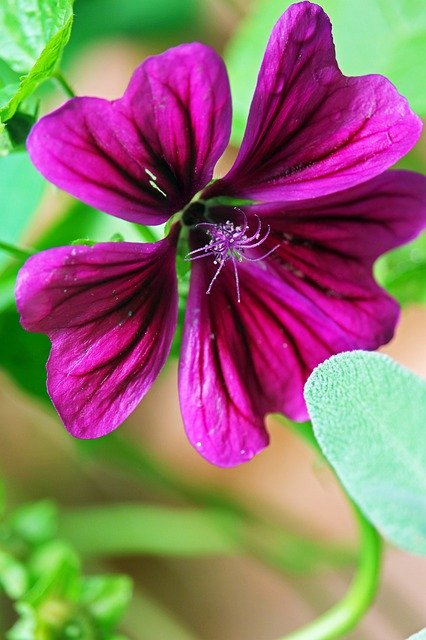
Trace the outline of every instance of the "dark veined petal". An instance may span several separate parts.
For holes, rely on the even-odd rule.
[[[123,97],[112,102],[95,98],[75,98],[37,123],[29,136],[28,149],[32,160],[41,173],[54,184],[89,204],[118,217],[143,224],[159,224],[167,220],[171,214],[179,210],[211,179],[214,166],[226,147],[230,135],[231,112],[230,90],[224,63],[212,49],[198,42],[171,49],[160,55],[149,58],[136,70]]]
[[[163,366],[169,352],[177,320],[177,289],[174,265],[175,252],[174,235],[154,244],[126,243],[107,243],[90,246],[60,247],[31,256],[19,273],[16,292],[17,305],[24,328],[30,331],[46,333],[52,341],[52,349],[48,364],[48,392],[68,431],[78,438],[92,438],[104,435],[116,428],[130,413],[148,390]]]
[[[213,185],[214,193],[228,193],[260,201],[287,201],[319,196],[348,188],[376,176],[399,160],[417,142],[421,129],[421,121],[410,109],[407,102],[387,79],[381,76],[344,77],[337,66],[329,19],[319,6],[305,1],[290,7],[279,20],[272,32],[260,71],[242,147],[234,165],[224,180]]]
[[[296,420],[305,420],[307,416],[303,395],[303,385],[312,370],[317,364],[336,352],[350,349],[355,342],[343,332],[333,319],[326,316],[318,307],[278,278],[264,270],[261,262],[253,263],[242,262],[238,264],[241,301],[237,301],[235,277],[231,262],[227,262],[213,286],[210,294],[205,294],[217,268],[212,261],[207,259],[193,261],[179,372],[179,389],[181,408],[186,431],[191,444],[210,462],[220,466],[233,466],[249,460],[268,444],[268,436],[264,426],[264,417],[267,412],[281,412]]]
[[[398,305],[374,280],[372,270],[374,261],[383,253],[415,238],[421,230],[426,228],[426,176],[406,171],[389,171],[363,184],[346,191],[310,200],[252,207],[250,215],[257,213],[264,227],[267,223],[272,230],[261,249],[265,252],[277,246],[266,262],[266,268],[285,282],[331,318],[353,341],[351,348],[374,349],[392,339],[398,316]]]
[[[426,177],[406,171],[391,171],[347,191],[303,202],[290,202],[285,205],[260,205],[246,209],[252,230],[262,223],[259,246],[246,252],[245,257],[253,260],[269,253],[266,260],[237,262],[241,303],[239,303],[232,262],[228,261],[213,284],[210,294],[206,294],[217,269],[211,256],[193,261],[180,368],[180,393],[182,413],[189,439],[202,455],[215,464],[229,466],[245,462],[265,446],[269,440],[262,421],[267,412],[278,411],[297,421],[308,418],[303,397],[303,386],[314,367],[334,353],[360,348],[375,349],[391,339],[399,316],[398,304],[373,280],[372,269],[374,260],[384,252],[414,238],[426,225]]]

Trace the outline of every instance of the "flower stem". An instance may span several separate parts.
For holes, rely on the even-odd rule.
[[[355,576],[345,596],[339,602],[318,618],[304,627],[280,639],[281,640],[335,640],[344,636],[357,625],[373,601],[378,588],[381,563],[381,539],[376,530],[363,515],[354,502],[348,497],[351,506],[358,524],[360,540],[359,562]],[[301,437],[318,453],[322,454],[310,423],[298,424],[290,422],[283,418],[283,422],[290,423],[291,428]]]
[[[58,71],[54,76],[57,81],[68,97],[72,98],[76,96],[75,92],[74,91],[62,74],[62,73]]]
[[[359,564],[357,572],[349,589],[343,599],[313,622],[289,635],[285,636],[280,640],[334,640],[342,637],[356,626],[373,601],[378,587],[381,559],[381,540],[375,529],[364,517],[354,504],[352,505],[359,525],[361,543]]]
[[[14,257],[21,259],[23,258],[25,259],[31,256],[33,252],[29,250],[23,249],[11,244],[0,240],[0,251],[4,251],[4,252],[8,253]]]

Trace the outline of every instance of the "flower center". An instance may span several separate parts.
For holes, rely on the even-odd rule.
[[[190,261],[212,256],[214,265],[218,265],[215,273],[206,292],[209,295],[213,285],[227,261],[231,261],[234,269],[237,297],[238,302],[240,302],[240,290],[237,263],[246,260],[254,262],[264,259],[277,249],[279,244],[260,257],[250,257],[246,255],[247,250],[255,249],[264,243],[271,231],[269,226],[261,238],[262,224],[257,216],[257,227],[255,232],[249,235],[249,227],[247,218],[243,211],[239,210],[242,217],[241,225],[228,220],[224,223],[198,222],[194,228],[203,230],[210,238],[209,242],[203,246],[188,253],[185,259]]]

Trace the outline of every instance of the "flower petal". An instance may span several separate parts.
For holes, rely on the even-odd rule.
[[[230,135],[231,112],[230,90],[224,63],[211,48],[198,43],[180,46],[148,59],[136,70],[123,97],[112,102],[95,98],[75,98],[37,123],[29,136],[28,148],[32,161],[46,178],[61,188],[87,203],[111,214],[140,224],[160,224],[185,205],[211,179],[214,166],[226,147]]]
[[[230,260],[226,264],[207,296],[206,292],[216,268],[208,258],[193,262],[179,373],[179,390],[182,415],[189,440],[199,453],[212,463],[221,466],[233,466],[249,460],[267,445],[269,439],[263,422],[266,412],[281,412],[296,420],[307,420],[307,412],[303,397],[303,386],[313,367],[334,353],[350,349],[354,341],[316,306],[286,283],[262,268],[262,263],[239,263],[239,283],[242,302],[238,303],[234,274]]]
[[[237,302],[237,289],[232,263],[228,261],[213,284],[210,295],[205,294],[217,270],[211,257],[193,261],[180,368],[180,393],[182,412],[189,439],[202,455],[215,464],[227,467],[247,460],[269,443],[262,419],[267,412],[280,411],[296,421],[308,418],[303,395],[303,385],[315,366],[336,352],[361,348],[374,350],[392,337],[399,314],[398,304],[373,280],[372,264],[380,254],[413,238],[426,226],[426,177],[406,171],[391,171],[344,192],[307,201],[253,206],[245,210],[251,220],[250,231],[258,226],[257,215],[262,223],[259,246],[244,252],[247,259],[257,259],[273,250],[265,260],[237,262],[241,303]],[[232,213],[219,210],[218,214],[221,219],[232,218]],[[271,225],[269,236],[265,224]]]
[[[319,6],[305,1],[290,7],[277,23],[271,35],[260,71],[241,150],[233,167],[222,183],[216,183],[213,190],[261,201],[284,201],[315,197],[345,189],[372,178],[391,166],[413,147],[420,135],[421,121],[410,109],[407,102],[387,79],[381,76],[345,77],[337,66],[329,19]]]
[[[169,352],[177,320],[177,290],[174,266],[175,249],[173,236],[153,244],[127,243],[107,243],[91,246],[62,247],[48,250],[31,257],[20,271],[17,284],[16,297],[22,324],[27,330],[46,333],[52,341],[52,349],[48,364],[48,392],[68,431],[78,438],[92,438],[104,435],[116,428],[130,413],[148,390],[164,364]]]
[[[375,349],[392,338],[398,316],[398,305],[373,279],[372,267],[375,260],[383,253],[415,238],[421,230],[426,228],[426,176],[406,171],[389,171],[363,184],[346,191],[312,200],[270,205],[258,205],[250,209],[250,215],[255,214],[272,229],[262,248],[264,253],[277,246],[266,262],[266,268],[315,305],[352,338],[351,348]]]
[[[314,199],[295,202],[256,205],[249,208],[249,216],[255,216],[273,229],[268,245],[278,242],[282,245],[279,251],[288,252],[302,262],[311,255],[310,269],[314,272],[318,269],[327,270],[326,256],[337,256],[344,260],[357,260],[370,269],[377,258],[384,253],[415,238],[426,226],[426,176],[413,172],[393,169],[362,184],[347,190]],[[334,268],[328,268],[330,276],[340,280],[341,272],[336,273]],[[314,258],[315,251],[321,253]]]

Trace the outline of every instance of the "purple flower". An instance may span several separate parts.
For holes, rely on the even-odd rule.
[[[215,165],[228,143],[231,123],[231,98],[224,64],[212,49],[197,43],[183,45],[146,60],[135,72],[123,97],[112,102],[94,98],[74,98],[35,125],[27,145],[33,162],[48,180],[89,204],[121,218],[146,225],[161,224],[178,212],[167,238],[152,244],[117,243],[55,248],[31,257],[20,272],[16,301],[26,330],[48,333],[53,345],[48,367],[48,391],[67,429],[78,438],[94,438],[112,431],[128,416],[155,380],[168,355],[177,321],[177,284],[175,261],[178,240],[186,242],[191,272],[179,373],[179,389],[182,413],[189,440],[210,462],[226,467],[247,461],[269,443],[263,417],[269,412],[281,412],[295,420],[308,419],[302,392],[304,383],[314,366],[336,352],[359,348],[374,349],[391,339],[398,317],[398,305],[373,281],[372,265],[380,254],[415,237],[426,224],[426,179],[412,172],[387,170],[417,142],[422,125],[392,84],[382,76],[344,77],[336,64],[329,19],[320,7],[304,1],[289,8],[274,28],[262,63],[242,146],[233,167],[224,178],[211,182]]]

